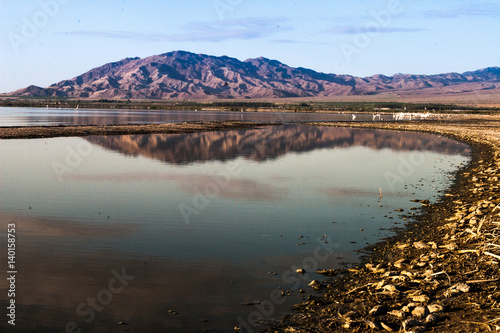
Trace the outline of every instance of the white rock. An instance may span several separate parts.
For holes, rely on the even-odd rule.
[[[417,306],[412,312],[412,314],[415,318],[420,319],[425,317],[428,313],[428,311],[426,307],[421,306]]]
[[[317,280],[312,280],[309,284],[309,286],[313,288],[318,289],[321,287],[321,282],[320,282]]]
[[[433,314],[434,313],[438,313],[443,311],[444,310],[443,306],[442,306],[438,304],[432,304],[427,307],[429,312],[429,313]]]

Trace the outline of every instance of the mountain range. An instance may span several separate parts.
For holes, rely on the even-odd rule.
[[[243,61],[225,56],[219,57],[182,51],[174,51],[168,53],[142,58],[128,58],[98,67],[76,77],[56,83],[46,88],[31,85],[8,94],[12,96],[39,97],[51,96],[84,99],[172,99],[180,100],[191,99],[207,100],[214,99],[240,99],[306,97],[306,98],[357,95],[393,94],[397,95],[434,94],[452,94],[496,90],[500,89],[500,67],[491,67],[471,72],[428,75],[396,74],[392,76],[378,75],[367,77],[321,73],[307,68],[294,68],[280,62],[262,57]]]
[[[365,147],[376,150],[389,149],[396,151],[415,151],[425,150],[450,155],[460,154],[466,156],[470,151],[469,147],[446,138],[436,138],[430,135],[419,133],[403,133],[388,131],[365,130],[348,128],[337,128],[314,126],[285,125],[278,127],[268,127],[257,129],[203,132],[188,134],[161,134],[139,135],[103,136],[93,136],[86,138],[90,143],[130,156],[141,156],[158,160],[173,164],[187,164],[204,161],[223,161],[235,159],[241,156],[256,161],[263,161],[276,158],[291,153],[304,153],[323,148]]]

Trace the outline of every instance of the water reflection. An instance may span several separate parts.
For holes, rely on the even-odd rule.
[[[153,260],[141,254],[130,253],[126,255],[114,248],[85,251],[85,243],[97,239],[119,238],[126,242],[128,232],[120,227],[114,232],[115,226],[92,228],[93,234],[86,232],[78,236],[84,228],[76,222],[1,215],[1,230],[6,230],[7,223],[16,223],[19,227],[17,260],[19,272],[16,287],[18,291],[16,299],[18,318],[15,332],[65,332],[66,325],[73,321],[82,332],[194,332],[216,327],[225,327],[247,309],[241,302],[255,300],[252,288],[255,283],[252,279],[262,281],[263,264],[247,261],[237,265],[216,260],[204,260],[196,263],[172,259]],[[109,288],[111,279],[116,278],[114,271],[128,278],[127,282],[122,291],[114,293],[110,302],[99,303],[100,292]],[[0,306],[6,309],[5,297],[8,284],[2,278],[0,285],[1,294]],[[118,324],[121,320],[131,324],[123,327]],[[6,268],[6,260],[2,256],[0,263]],[[122,285],[114,281],[112,286],[118,289]],[[169,310],[175,311],[177,315],[172,314]],[[246,285],[250,288],[241,288]],[[6,327],[3,321],[1,326]]]
[[[450,154],[468,155],[471,151],[467,146],[446,138],[428,134],[369,130],[345,128],[319,127],[296,125],[285,125],[253,130],[197,133],[186,135],[172,135],[164,134],[94,137],[88,137],[89,142],[127,155],[148,157],[174,164],[183,164],[201,161],[216,160],[223,161],[233,159],[240,156],[259,161],[275,158],[293,152],[307,152],[322,148],[346,148],[360,146],[378,150],[383,149],[389,149],[399,151],[429,151]]]
[[[425,134],[369,131],[365,130],[287,125],[250,130],[176,135],[125,136],[23,140],[1,140],[2,161],[0,168],[0,238],[6,239],[7,223],[16,223],[18,253],[17,332],[65,331],[67,322],[74,322],[84,332],[160,331],[171,332],[198,332],[213,328],[218,332],[227,332],[258,308],[241,303],[270,299],[270,293],[278,287],[285,291],[295,285],[294,268],[310,262],[318,248],[332,250],[314,263],[320,268],[339,268],[344,261],[357,260],[353,251],[388,234],[386,230],[402,222],[395,209],[410,210],[413,198],[433,198],[451,183],[445,174],[467,159],[468,147],[453,141]],[[383,175],[387,172],[398,174],[400,161],[409,159],[416,150],[422,151],[420,165],[392,188]],[[311,278],[322,279],[307,268],[308,272],[296,287],[309,290],[306,295],[294,290],[269,316],[277,316],[312,291],[306,287]],[[134,278],[118,293],[112,293],[112,300],[103,299],[115,272],[123,271]],[[105,304],[90,321],[88,302],[99,295]],[[7,282],[0,279],[0,306],[6,308]],[[86,145],[85,155],[78,159],[73,154]],[[1,256],[0,267],[7,267],[7,257]],[[68,167],[54,170],[54,162]],[[382,201],[379,195],[380,187],[384,194]]]

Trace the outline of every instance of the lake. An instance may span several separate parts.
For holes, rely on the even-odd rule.
[[[404,215],[418,213],[420,205],[411,199],[436,200],[453,181],[452,172],[468,161],[470,150],[468,146],[449,139],[429,134],[308,126],[289,124],[255,129],[173,135],[166,134],[24,140],[0,140],[1,164],[0,237],[6,240],[8,223],[16,225],[16,332],[161,332],[201,332],[211,329],[215,332],[231,332],[236,324],[245,332],[253,331],[257,320],[278,317],[294,304],[315,293],[307,284],[313,279],[324,280],[323,276],[313,273],[316,269],[349,267],[359,259],[356,250],[392,234],[391,228],[404,226]],[[0,281],[0,306],[7,308],[7,280]],[[1,256],[0,267],[5,270],[8,258]],[[297,275],[297,268],[305,268],[306,274]]]
[[[243,112],[164,110],[98,109],[74,109],[52,108],[8,107],[0,107],[0,126],[48,126],[71,125],[94,125],[159,123],[191,121],[229,121],[272,122],[333,121],[368,121],[377,120],[392,121],[394,117],[390,114],[381,115],[381,117],[375,117],[371,114],[356,114],[354,118],[352,113],[301,113],[279,112]]]

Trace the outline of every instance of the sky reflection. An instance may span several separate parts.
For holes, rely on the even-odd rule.
[[[29,331],[62,330],[67,321],[76,321],[83,331],[118,330],[117,321],[127,321],[131,330],[200,331],[211,327],[223,332],[232,329],[238,316],[245,316],[255,309],[240,304],[269,297],[269,293],[278,287],[291,287],[282,279],[292,267],[300,266],[321,244],[333,250],[318,264],[323,268],[340,267],[344,261],[357,260],[352,251],[389,234],[386,230],[403,222],[396,209],[403,208],[407,213],[414,204],[410,198],[434,198],[451,183],[447,173],[466,161],[469,147],[453,141],[424,134],[290,126],[262,128],[258,130],[168,135],[67,138],[1,141],[0,188],[0,237],[5,237],[6,223],[16,223],[18,232],[19,292],[19,329]],[[112,272],[123,268],[137,278],[88,324],[76,310],[79,304],[106,287]],[[273,314],[277,315],[305,295],[294,292]],[[402,162],[415,160],[418,155],[418,163],[411,172],[402,173]],[[403,181],[388,182],[387,173],[399,176]],[[6,280],[0,282],[0,295],[6,295]],[[1,257],[0,266],[6,267],[6,258]],[[5,296],[0,296],[0,305],[5,305]],[[322,278],[311,273],[307,279]],[[306,289],[306,278],[299,286]],[[188,214],[181,207],[192,209]]]

